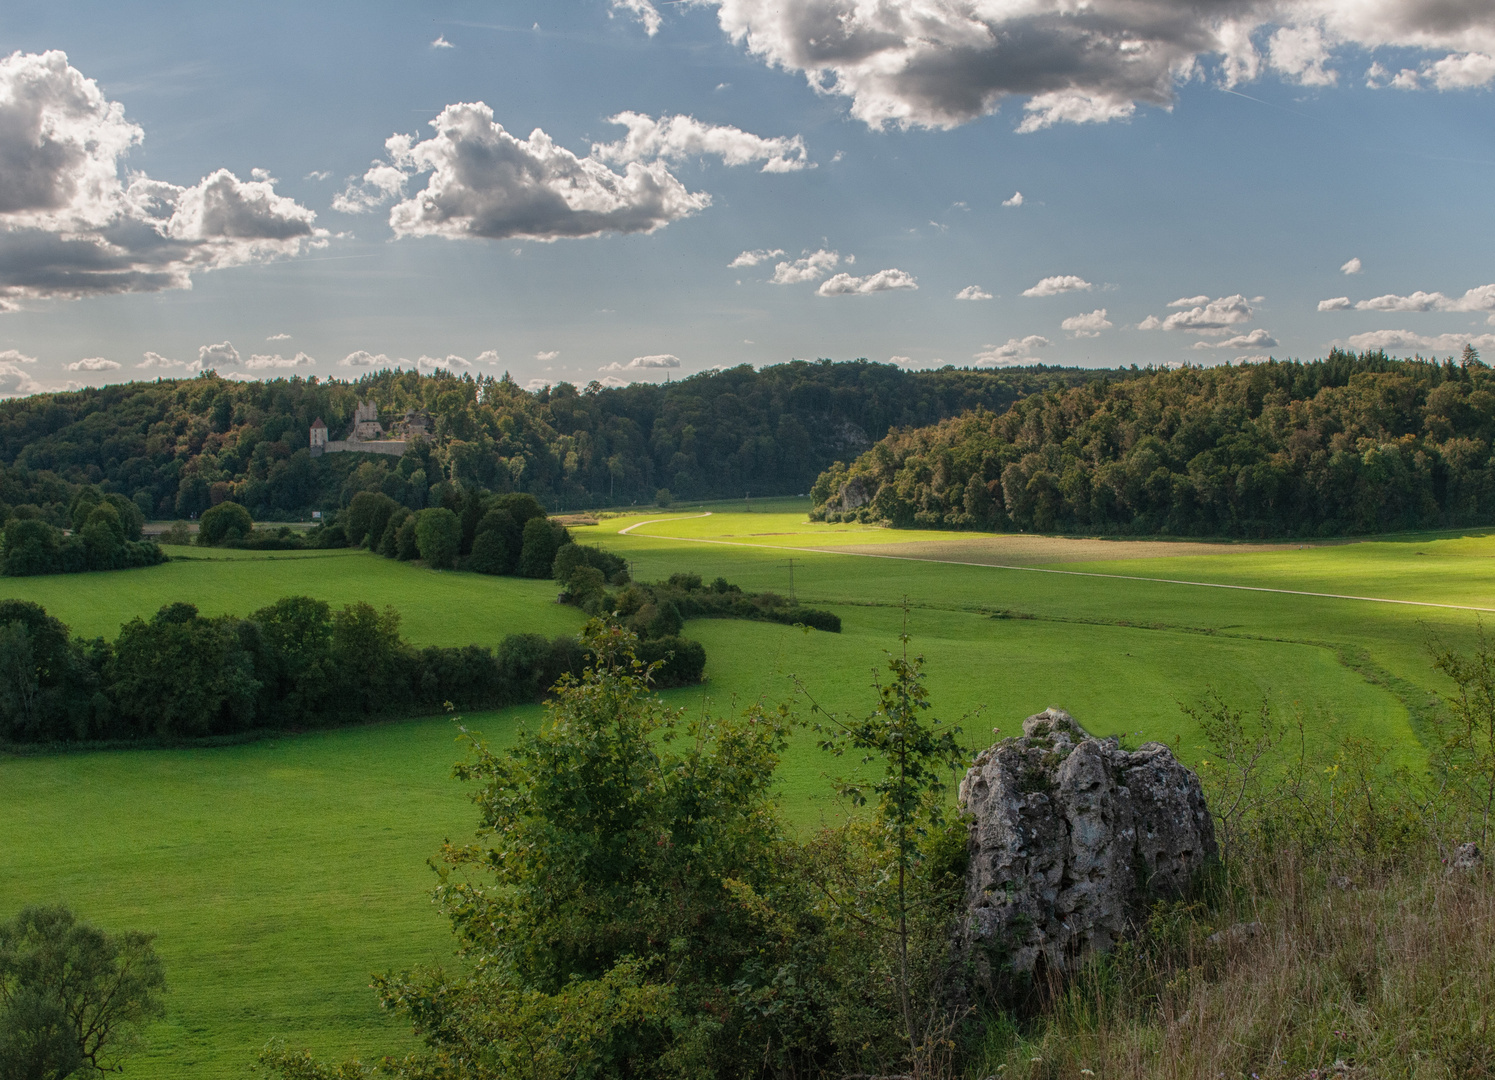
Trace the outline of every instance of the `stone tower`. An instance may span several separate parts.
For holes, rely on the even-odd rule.
[[[328,430],[323,420],[319,417],[313,421],[310,431],[310,452],[313,457],[320,456],[324,452],[328,439]]]

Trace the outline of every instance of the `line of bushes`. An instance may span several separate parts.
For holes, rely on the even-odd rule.
[[[18,508],[6,523],[3,547],[3,571],[8,577],[118,569],[155,565],[167,560],[165,555],[154,542],[141,539],[144,516],[135,503],[117,494],[101,494],[96,487],[80,488],[69,508],[71,529],[69,533]]]
[[[841,632],[841,618],[832,612],[804,607],[771,591],[749,595],[720,576],[708,585],[698,573],[675,573],[662,583],[630,583],[623,579],[623,589],[611,594],[605,588],[608,579],[600,563],[618,557],[594,547],[573,544],[561,549],[554,563],[554,576],[566,586],[561,598],[593,614],[604,614],[624,623],[642,639],[677,634],[685,619],[708,617],[732,618],[803,626],[834,633]]]
[[[203,513],[199,523],[197,544],[261,550],[362,547],[401,561],[420,559],[434,569],[462,569],[485,574],[543,578],[556,577],[556,555],[574,542],[566,527],[550,521],[543,506],[532,495],[515,493],[496,495],[450,484],[446,504],[414,511],[381,492],[360,491],[345,509],[328,522],[300,537],[284,528],[276,532],[255,529],[250,513],[240,505],[226,501]],[[625,562],[616,556],[590,557],[610,582],[626,578]]]
[[[324,601],[293,595],[242,618],[230,615],[205,617],[190,603],[167,604],[148,620],[137,618],[124,625],[115,641],[72,637],[69,628],[34,602],[0,600],[0,740],[16,743],[198,738],[265,729],[334,726],[386,714],[439,711],[448,703],[466,709],[497,708],[539,700],[564,674],[579,674],[590,661],[577,638],[510,634],[495,649],[480,645],[416,648],[400,638],[398,613],[359,602],[335,611]],[[663,687],[699,682],[706,657],[701,644],[666,635],[640,647],[641,660],[662,662],[654,682]]]

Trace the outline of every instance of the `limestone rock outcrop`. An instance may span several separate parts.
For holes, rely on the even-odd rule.
[[[960,803],[972,818],[961,944],[974,961],[978,976],[989,984],[1005,969],[1022,974],[1067,970],[1090,952],[1105,951],[1126,935],[1155,899],[1181,896],[1216,851],[1213,825],[1197,776],[1177,760],[1167,746],[1153,741],[1131,752],[1121,749],[1116,738],[1094,739],[1065,711],[1051,708],[1024,721],[1022,738],[1008,738],[980,754],[960,785]]]

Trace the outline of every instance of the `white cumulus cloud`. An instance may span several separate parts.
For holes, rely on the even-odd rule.
[[[614,11],[624,11],[630,14],[644,26],[646,34],[651,37],[657,34],[662,24],[662,17],[650,0],[612,0],[612,7]]]
[[[1363,267],[1362,261],[1357,257],[1353,257],[1343,264],[1340,268],[1341,273],[1347,275],[1361,274]]]
[[[955,299],[964,301],[989,300],[993,298],[992,294],[977,285],[971,285],[962,289],[956,294]]]
[[[1450,297],[1440,292],[1416,291],[1407,295],[1388,294],[1357,302],[1354,306],[1357,310],[1392,312],[1495,312],[1495,283],[1469,289],[1460,297]]]
[[[821,249],[796,260],[781,262],[776,265],[775,272],[771,280],[772,284],[796,284],[819,280],[840,262],[840,256],[838,252]]]
[[[1259,328],[1246,334],[1235,335],[1219,342],[1196,342],[1194,349],[1207,349],[1276,348],[1280,343],[1264,329]]]
[[[431,371],[439,370],[452,371],[469,369],[473,366],[468,360],[460,356],[452,354],[444,357],[436,357],[421,355],[417,361],[417,369]]]
[[[728,264],[729,268],[753,267],[761,263],[785,255],[784,249],[758,249],[749,251],[743,251]]]
[[[372,354],[364,350],[358,350],[348,354],[339,362],[339,366],[346,367],[375,367],[384,368],[391,367],[395,362],[385,354]]]
[[[432,48],[443,49],[450,49],[456,47],[445,39],[444,35],[437,35],[439,36],[430,43]]]
[[[292,256],[326,243],[327,232],[315,226],[315,213],[274,191],[274,180],[262,171],[248,182],[221,168],[187,188],[125,169],[124,156],[145,137],[143,129],[126,118],[122,104],[108,100],[95,82],[70,65],[65,52],[52,51],[40,54],[14,53],[0,60],[0,310],[30,299],[73,299],[96,295],[190,287],[193,273]]]
[[[314,365],[316,361],[304,352],[297,352],[293,357],[284,357],[279,354],[252,354],[244,364],[247,369],[254,370],[277,369],[288,369]]]
[[[1441,89],[1488,85],[1485,62],[1495,50],[1495,11],[1486,0],[1226,0],[1202,5],[1173,0],[1022,0],[795,0],[691,0],[695,5],[715,8],[721,28],[750,54],[770,66],[802,74],[815,92],[849,99],[851,114],[871,126],[951,128],[997,111],[1005,98],[1027,98],[1017,130],[1032,133],[1056,123],[1104,122],[1129,118],[1140,104],[1170,108],[1179,84],[1198,77],[1228,87],[1258,79],[1271,70],[1288,81],[1316,87],[1336,83],[1335,58],[1351,60],[1382,47],[1444,56],[1425,65],[1423,80]]]
[[[1038,349],[1050,347],[1052,342],[1048,339],[1039,335],[1029,335],[1022,338],[1010,338],[1003,346],[988,345],[974,356],[976,364],[986,366],[1006,366],[1027,364],[1037,362],[1032,354]]]
[[[1353,305],[1348,297],[1337,297],[1319,301],[1317,307],[1318,312],[1326,312],[1346,310],[1352,309]]]
[[[100,357],[84,358],[66,365],[67,371],[80,372],[98,372],[118,370],[122,365],[115,361]]]
[[[1160,320],[1155,316],[1148,316],[1138,327],[1143,330],[1160,329],[1167,331],[1188,331],[1214,336],[1223,336],[1230,327],[1250,321],[1255,311],[1243,295],[1235,294],[1230,296],[1212,299],[1205,295],[1183,298],[1170,302],[1169,307],[1185,308]]]
[[[141,362],[134,366],[138,369],[195,369],[200,365],[196,364],[190,365],[184,362],[167,358],[153,351],[146,351]]]
[[[198,352],[198,364],[201,369],[238,366],[241,356],[228,340],[217,344],[199,346]]]
[[[1301,25],[1279,27],[1269,38],[1269,51],[1271,66],[1301,84],[1311,86],[1325,86],[1337,84],[1338,73],[1324,66],[1330,61],[1329,42],[1320,26],[1309,23]]]
[[[0,363],[9,364],[33,364],[37,362],[37,357],[27,355],[15,349],[0,350]]]
[[[378,162],[333,202],[336,209],[361,212],[398,197],[388,221],[396,236],[439,236],[449,238],[526,239],[545,241],[596,236],[605,233],[650,233],[710,206],[709,194],[689,192],[659,159],[648,164],[630,160],[620,174],[595,157],[581,157],[558,145],[538,127],[524,140],[504,130],[485,103],[450,104],[431,122],[436,134],[422,142],[409,135],[395,135],[386,141],[387,162]],[[410,180],[429,173],[424,187],[406,195]]]
[[[763,161],[762,172],[774,173],[803,170],[810,165],[802,136],[763,138],[731,126],[707,124],[685,115],[663,116],[656,119],[644,114],[626,111],[609,118],[609,122],[627,128],[627,134],[617,142],[593,144],[592,153],[598,160],[618,164],[658,160],[680,161],[691,157],[718,156],[729,167]]]
[[[1088,291],[1094,288],[1093,284],[1076,275],[1057,275],[1042,279],[1033,286],[1023,291],[1023,297],[1049,297],[1073,291]]]
[[[496,350],[484,350],[478,354],[473,363],[488,366],[495,366],[500,365],[501,361],[499,354]]]
[[[1495,334],[1469,335],[1450,333],[1435,335],[1422,335],[1406,330],[1382,330],[1353,335],[1346,342],[1350,347],[1359,350],[1417,351],[1427,353],[1455,355],[1461,353],[1466,344],[1471,345],[1484,354],[1495,348]]]
[[[682,364],[678,357],[672,354],[656,354],[636,357],[626,363],[612,362],[598,369],[603,372],[617,372],[670,369],[678,369]]]
[[[1024,204],[1024,197],[1021,191],[1015,191],[1010,198],[1003,200],[1001,205],[1005,207],[1018,207]]]
[[[1388,87],[1413,92],[1431,87],[1439,91],[1451,91],[1481,88],[1495,82],[1495,57],[1488,52],[1472,51],[1464,53],[1451,53],[1438,60],[1425,62],[1420,69],[1403,68],[1394,77],[1379,63],[1373,64],[1367,75],[1367,85],[1376,88]]]
[[[1072,316],[1061,321],[1061,329],[1071,333],[1077,338],[1098,336],[1104,331],[1112,328],[1114,324],[1107,319],[1107,309],[1101,308],[1088,313]]]
[[[5,398],[32,394],[45,389],[25,369],[13,363],[0,361],[0,398]]]
[[[866,276],[859,277],[843,272],[829,278],[821,284],[816,294],[823,297],[851,295],[862,295],[895,290],[918,290],[917,280],[914,276],[896,268],[888,268]]]
[[[556,359],[560,354],[560,350],[543,350],[536,353],[534,357],[537,361],[547,362]]]

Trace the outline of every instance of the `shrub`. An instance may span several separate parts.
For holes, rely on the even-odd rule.
[[[636,647],[637,659],[647,664],[658,662],[662,665],[654,672],[654,684],[662,688],[697,684],[702,681],[706,660],[706,651],[701,643],[676,636],[667,636],[639,642]]]
[[[508,509],[496,508],[487,511],[477,524],[468,569],[485,574],[507,574],[512,572],[518,560],[522,545],[521,525]]]
[[[668,488],[661,488],[657,490],[655,498],[656,505],[662,508],[669,508],[673,502],[673,496]]]
[[[416,542],[421,558],[433,569],[454,569],[460,552],[461,538],[461,528],[460,521],[454,512],[445,508],[431,508],[420,512],[416,520]]]
[[[202,618],[193,604],[177,603],[164,606],[148,622],[137,617],[121,628],[108,674],[115,706],[127,730],[134,734],[165,736],[200,736],[236,732],[251,727],[259,684],[255,679],[253,658],[239,637],[237,620],[232,617]]]
[[[534,578],[546,578],[551,576],[556,556],[562,545],[570,543],[569,532],[562,526],[552,523],[547,518],[539,517],[526,521],[523,531],[523,542],[518,563],[518,573],[522,576]]]
[[[595,546],[573,543],[562,545],[556,555],[551,576],[563,583],[568,582],[576,568],[583,565],[592,567],[599,571],[605,581],[612,584],[624,584],[628,582],[627,562],[622,557]]]
[[[4,1080],[51,1080],[71,1076],[98,1076],[123,1070],[117,1061],[136,1047],[136,1030],[166,1013],[161,998],[166,989],[162,964],[153,949],[153,935],[137,932],[112,935],[78,920],[66,907],[27,907],[13,920],[0,924],[0,1077]]]
[[[344,516],[344,525],[349,545],[355,547],[363,546],[366,542],[371,548],[376,547],[382,537],[389,520],[400,506],[395,500],[380,492],[362,491],[354,495]]]
[[[377,547],[378,553],[388,558],[397,558],[399,551],[399,533],[402,526],[413,514],[407,507],[400,506],[391,514],[379,539]]]
[[[60,531],[38,519],[11,520],[5,528],[5,573],[10,576],[22,576],[55,573],[60,569],[60,548],[62,537]]]
[[[408,561],[414,559],[419,554],[417,536],[418,514],[412,512],[401,524],[395,538],[395,557],[402,561]]]
[[[205,511],[200,517],[197,544],[204,546],[220,546],[230,541],[243,539],[253,531],[253,522],[248,510],[236,503],[224,502]]]

